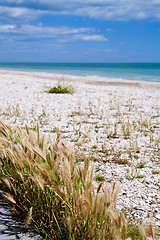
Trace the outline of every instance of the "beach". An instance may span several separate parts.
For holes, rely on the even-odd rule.
[[[59,133],[62,140],[74,153],[77,160],[77,164],[82,164],[85,157],[89,157],[91,165],[95,165],[95,189],[99,182],[103,180],[103,184],[112,187],[115,182],[120,189],[117,207],[124,212],[127,218],[140,222],[148,223],[152,222],[158,232],[160,227],[160,83],[156,82],[128,81],[126,80],[94,77],[88,77],[43,73],[37,73],[0,70],[0,82],[1,86],[0,103],[0,120],[12,127],[17,125],[23,129],[26,125],[33,130],[38,121],[41,134],[54,140]],[[50,94],[47,90],[59,84],[73,86],[74,90],[73,94]]]

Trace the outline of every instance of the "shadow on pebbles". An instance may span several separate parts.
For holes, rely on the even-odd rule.
[[[0,200],[0,240],[18,240],[16,239],[25,240],[30,240],[28,239],[36,240],[40,240],[41,238],[34,233],[23,223],[13,217],[9,210],[7,203],[5,203]]]

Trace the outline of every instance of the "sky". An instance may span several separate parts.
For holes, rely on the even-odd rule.
[[[160,62],[160,0],[69,0],[0,0],[0,62]]]

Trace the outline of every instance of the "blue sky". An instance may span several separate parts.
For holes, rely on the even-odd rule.
[[[160,62],[160,0],[66,0],[0,0],[0,62],[8,61],[49,62]]]

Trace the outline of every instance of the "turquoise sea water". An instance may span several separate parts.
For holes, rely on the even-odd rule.
[[[160,63],[0,63],[0,69],[12,70],[21,71],[38,72],[55,73],[72,75],[87,76],[109,77],[114,78],[131,80],[146,81],[156,82],[160,82]]]

